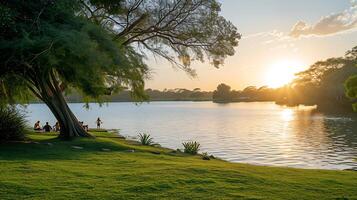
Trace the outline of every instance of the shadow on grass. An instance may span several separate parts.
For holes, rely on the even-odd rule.
[[[130,146],[123,145],[108,140],[102,139],[96,139],[82,138],[69,141],[64,141],[59,139],[55,137],[48,137],[48,135],[35,135],[35,139],[31,139],[23,142],[18,142],[0,143],[0,160],[6,160],[10,161],[19,160],[60,160],[67,159],[69,160],[74,159],[94,153],[103,153],[107,151],[111,152],[116,151],[124,151],[130,149]],[[44,138],[47,137],[48,139]]]
[[[177,152],[166,148],[141,145],[138,141],[126,140],[119,136],[116,136],[112,134],[96,136],[96,138],[77,138],[73,140],[67,141],[59,139],[57,133],[28,133],[28,140],[21,142],[0,143],[0,160],[14,161],[35,160],[72,160],[87,156],[91,154],[114,152],[122,152],[129,153],[134,151],[137,152],[142,152],[159,155],[166,155],[178,157],[187,157],[188,155],[181,152]]]

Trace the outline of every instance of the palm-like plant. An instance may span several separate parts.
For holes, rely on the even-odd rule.
[[[194,155],[196,155],[200,149],[199,150],[200,145],[201,144],[195,141],[190,141],[188,142],[184,142],[182,143],[184,147],[184,152],[187,153]]]
[[[153,138],[149,135],[151,134],[142,133],[144,134],[140,133],[139,134],[139,140],[142,145],[152,145],[154,143],[153,140]]]

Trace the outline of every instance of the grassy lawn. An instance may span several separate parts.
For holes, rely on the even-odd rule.
[[[144,146],[118,138],[114,138],[110,133],[95,133],[99,136],[95,139],[79,139],[69,142],[59,140],[53,135],[29,134],[30,141],[22,143],[0,144],[0,199],[141,199],[296,199],[357,199],[357,172],[318,170],[310,170],[254,166],[245,164],[235,164],[217,160],[204,161],[198,156],[190,156],[178,153],[172,153],[171,150]]]

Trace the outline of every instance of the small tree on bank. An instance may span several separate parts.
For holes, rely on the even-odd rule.
[[[118,0],[114,1],[100,0],[9,0],[0,2],[0,87],[1,103],[7,103],[18,102],[19,99],[27,101],[31,96],[35,96],[43,101],[47,105],[61,125],[60,137],[67,138],[78,136],[90,136],[80,125],[77,119],[68,106],[62,93],[67,90],[73,88],[81,92],[86,99],[91,98],[100,101],[102,96],[118,92],[125,88],[129,88],[134,99],[141,100],[145,99],[144,88],[144,82],[149,70],[144,61],[147,52],[164,58],[191,75],[195,75],[195,71],[189,66],[192,60],[202,61],[207,57],[214,66],[218,67],[226,57],[234,54],[234,47],[238,45],[239,34],[232,24],[219,15],[220,5],[214,0],[174,0],[170,1],[154,0]]]
[[[228,102],[232,100],[231,89],[231,87],[223,83],[222,83],[218,85],[217,88],[213,93],[213,101],[218,102]]]

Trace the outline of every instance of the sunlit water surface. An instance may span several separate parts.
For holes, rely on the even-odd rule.
[[[119,129],[122,135],[135,139],[138,133],[148,133],[152,135],[155,141],[166,147],[175,149],[182,148],[182,142],[192,140],[201,142],[201,152],[207,152],[228,161],[264,165],[283,166],[305,168],[338,169],[357,168],[357,119],[355,115],[326,115],[312,111],[314,107],[305,107],[289,108],[276,105],[272,103],[243,103],[217,104],[210,102],[154,102],[152,103],[145,103],[138,106],[132,103],[110,103],[101,107],[96,104],[91,104],[89,110],[84,109],[83,104],[70,104],[71,108],[81,121],[83,121],[91,127],[95,127],[95,121],[98,116],[103,120],[103,127],[110,129]],[[28,106],[29,123],[33,124],[37,119],[43,123],[47,121],[54,125],[55,119],[44,104],[33,104]]]

